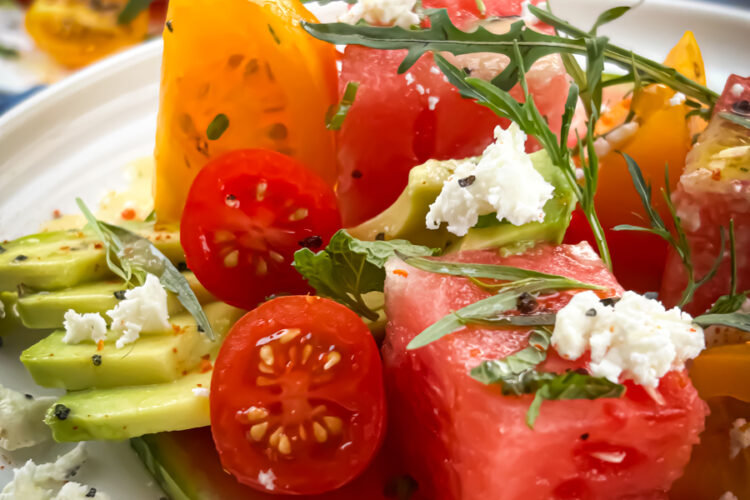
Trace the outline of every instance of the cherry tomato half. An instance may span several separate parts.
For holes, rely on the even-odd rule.
[[[292,266],[294,252],[304,246],[314,249],[324,246],[341,224],[334,192],[324,181],[296,160],[274,151],[257,149],[232,151],[213,160],[202,169],[192,184],[181,220],[181,242],[185,252],[187,265],[206,288],[223,301],[238,307],[252,309],[267,296],[277,293],[305,293],[310,290]]]
[[[213,372],[210,401],[212,434],[224,468],[242,483],[263,491],[292,494],[315,494],[333,490],[349,482],[363,471],[375,456],[384,436],[386,415],[381,362],[377,347],[367,327],[355,313],[334,301],[314,296],[285,296],[266,302],[240,319],[231,330],[218,355]]]

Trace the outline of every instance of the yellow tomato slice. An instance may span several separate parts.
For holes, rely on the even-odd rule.
[[[67,67],[75,68],[83,66],[123,48],[143,41],[147,34],[149,19],[148,8],[142,12],[130,23],[121,25],[116,21],[128,0],[107,0],[96,2],[88,0],[34,0],[26,14],[25,23],[27,30],[39,48]]]
[[[195,175],[208,160],[228,151],[243,148],[267,148],[295,157],[331,184],[335,183],[336,169],[334,134],[325,127],[326,112],[337,100],[336,54],[333,46],[310,37],[300,26],[301,20],[315,21],[314,17],[296,0],[223,0],[219,9],[214,0],[171,0],[169,6],[165,31],[160,103],[156,143],[155,209],[160,220],[179,220],[188,190]],[[208,134],[209,126],[220,114],[224,125]]]
[[[707,399],[719,396],[728,396],[750,403],[750,344],[745,343],[713,347],[706,350],[695,359],[690,370],[690,377],[702,398]]]

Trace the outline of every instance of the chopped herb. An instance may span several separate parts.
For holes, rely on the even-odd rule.
[[[731,113],[721,112],[719,116],[727,120],[744,127],[750,129],[750,119],[743,116],[740,116],[736,114]]]
[[[486,14],[486,7],[483,0],[475,0],[476,5],[479,12],[480,16],[484,17]]]
[[[339,130],[341,127],[350,109],[354,102],[357,92],[359,86],[359,82],[353,82],[349,81],[347,85],[341,100],[338,105],[329,109],[326,119],[326,127],[330,130]]]
[[[716,273],[723,258],[725,243],[724,227],[720,227],[720,245],[718,254],[710,270],[699,280],[695,275],[690,247],[687,237],[672,201],[671,191],[669,187],[669,170],[665,167],[665,185],[661,193],[672,219],[676,236],[672,234],[657,210],[653,207],[651,187],[644,179],[640,168],[633,158],[625,153],[621,153],[625,159],[635,188],[640,198],[651,227],[645,227],[630,225],[619,225],[613,228],[617,231],[627,230],[645,232],[657,235],[666,241],[673,248],[680,258],[686,271],[688,282],[678,305],[681,309],[692,301],[695,291],[711,279]]]
[[[474,183],[476,179],[476,175],[470,175],[466,177],[458,180],[458,185],[463,188],[470,186]]]
[[[13,260],[17,262],[24,261],[28,259],[28,256],[24,255],[17,255]]]
[[[152,210],[147,216],[144,220],[144,222],[147,222],[151,223],[156,222],[156,214],[155,210]]]
[[[130,24],[140,13],[148,8],[153,1],[154,0],[129,0],[118,16],[117,23],[120,25]]]
[[[369,292],[378,291],[382,292],[385,279],[385,262],[398,252],[403,255],[415,256],[420,255],[433,255],[438,250],[422,246],[414,245],[405,240],[375,241],[362,241],[352,237],[344,230],[339,230],[332,238],[325,249],[316,254],[307,248],[299,249],[294,256],[294,267],[319,294],[340,302],[367,319],[376,320],[379,316],[377,312],[369,308],[363,299],[363,295]]]
[[[268,25],[268,29],[276,44],[281,44],[281,42],[278,36],[275,32],[273,28],[269,23]]]
[[[15,59],[19,57],[19,53],[17,50],[0,44],[0,57],[10,59]]]
[[[168,32],[173,32],[173,22],[170,18],[169,20],[167,20],[165,24],[167,29],[170,31]]]
[[[215,116],[215,117],[208,126],[206,132],[208,139],[214,141],[219,139],[227,129],[229,125],[229,119],[225,114],[221,113]]]
[[[70,408],[69,408],[62,404],[57,403],[53,409],[53,414],[57,419],[62,420],[66,420],[71,412]]]
[[[316,249],[322,246],[323,240],[319,235],[315,235],[304,238],[297,243],[302,247],[312,249]]]
[[[92,362],[94,366],[100,366],[102,363],[102,356],[98,354],[94,354],[93,356],[92,354]]]
[[[112,272],[123,279],[128,284],[134,284],[142,285],[145,281],[146,275],[150,273],[156,275],[165,289],[175,294],[182,305],[205,331],[208,338],[213,341],[215,336],[201,305],[184,276],[177,269],[166,256],[153,245],[149,240],[120,227],[97,220],[81,199],[77,197],[76,202],[87,220],[88,224],[99,237],[104,245],[107,265]]]

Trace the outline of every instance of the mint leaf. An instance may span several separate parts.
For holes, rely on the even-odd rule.
[[[471,377],[485,385],[501,383],[503,394],[523,395],[534,392],[539,381],[544,379],[547,374],[533,372],[537,365],[545,360],[551,337],[551,332],[546,329],[539,329],[532,331],[529,340],[529,346],[514,354],[500,360],[490,360],[484,361],[470,371]]]
[[[417,256],[434,255],[439,250],[412,244],[405,240],[375,241],[364,241],[354,238],[342,229],[333,235],[327,247],[322,251],[315,253],[305,247],[294,254],[294,267],[319,294],[340,302],[367,319],[374,320],[378,318],[378,314],[366,305],[363,298],[364,293],[383,290],[385,278],[385,262],[398,253],[409,256]]]

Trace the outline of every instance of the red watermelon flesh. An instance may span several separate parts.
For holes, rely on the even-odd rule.
[[[686,165],[673,198],[691,247],[692,261],[697,278],[704,276],[711,268],[720,251],[720,226],[728,230],[730,219],[734,219],[737,255],[737,291],[750,290],[750,254],[746,250],[750,245],[750,129],[726,119],[724,113],[743,117],[742,110],[747,110],[746,117],[750,118],[750,79],[733,75],[728,80],[713,117],[686,160]],[[720,296],[730,293],[731,266],[727,242],[722,263],[716,276],[697,291],[693,301],[686,309],[694,314],[704,313]],[[687,283],[685,270],[677,254],[672,250],[669,255],[662,283],[662,298],[667,305],[678,304]]]
[[[507,126],[509,121],[501,119],[488,109],[462,97],[437,68],[431,54],[426,54],[405,74],[397,74],[397,68],[406,55],[404,50],[388,51],[348,45],[344,55],[340,80],[340,95],[344,92],[348,82],[360,82],[356,98],[338,135],[339,182],[337,190],[345,226],[355,225],[376,215],[393,203],[407,184],[409,169],[430,159],[459,159],[479,154],[492,142],[495,125]],[[559,57],[549,56],[536,63],[528,72],[529,88],[540,111],[549,118],[552,129],[558,131],[570,82]],[[499,73],[508,63],[504,55],[470,54],[452,60],[460,67],[465,68],[473,75],[488,79]],[[465,0],[453,4],[442,0],[433,0],[429,7],[447,7],[450,13],[466,24],[473,15]],[[485,1],[488,12],[501,12],[505,15],[520,13],[520,2],[513,0]],[[519,100],[523,96],[517,86],[512,93]],[[530,141],[528,147],[535,148],[537,143]]]
[[[680,476],[701,431],[707,410],[684,372],[671,372],[661,380],[658,390],[665,401],[660,406],[639,386],[628,384],[625,396],[617,399],[545,401],[533,430],[526,426],[525,415],[533,396],[502,396],[498,388],[481,384],[470,377],[467,372],[483,360],[502,358],[527,346],[528,330],[497,330],[473,327],[456,332],[420,349],[408,352],[405,345],[425,328],[455,310],[488,296],[466,279],[429,273],[409,267],[398,260],[387,265],[386,305],[389,321],[383,352],[392,431],[402,447],[404,457],[423,494],[436,500],[491,498],[495,500],[661,498],[674,480]],[[471,251],[450,256],[451,260],[509,265],[564,275],[606,287],[603,297],[619,294],[623,291],[586,242],[576,245],[540,246],[525,254],[503,258],[490,251]],[[552,353],[541,369],[556,371],[580,368],[585,363],[564,361]],[[556,310],[566,303],[574,292],[562,292],[542,301],[540,307]]]

